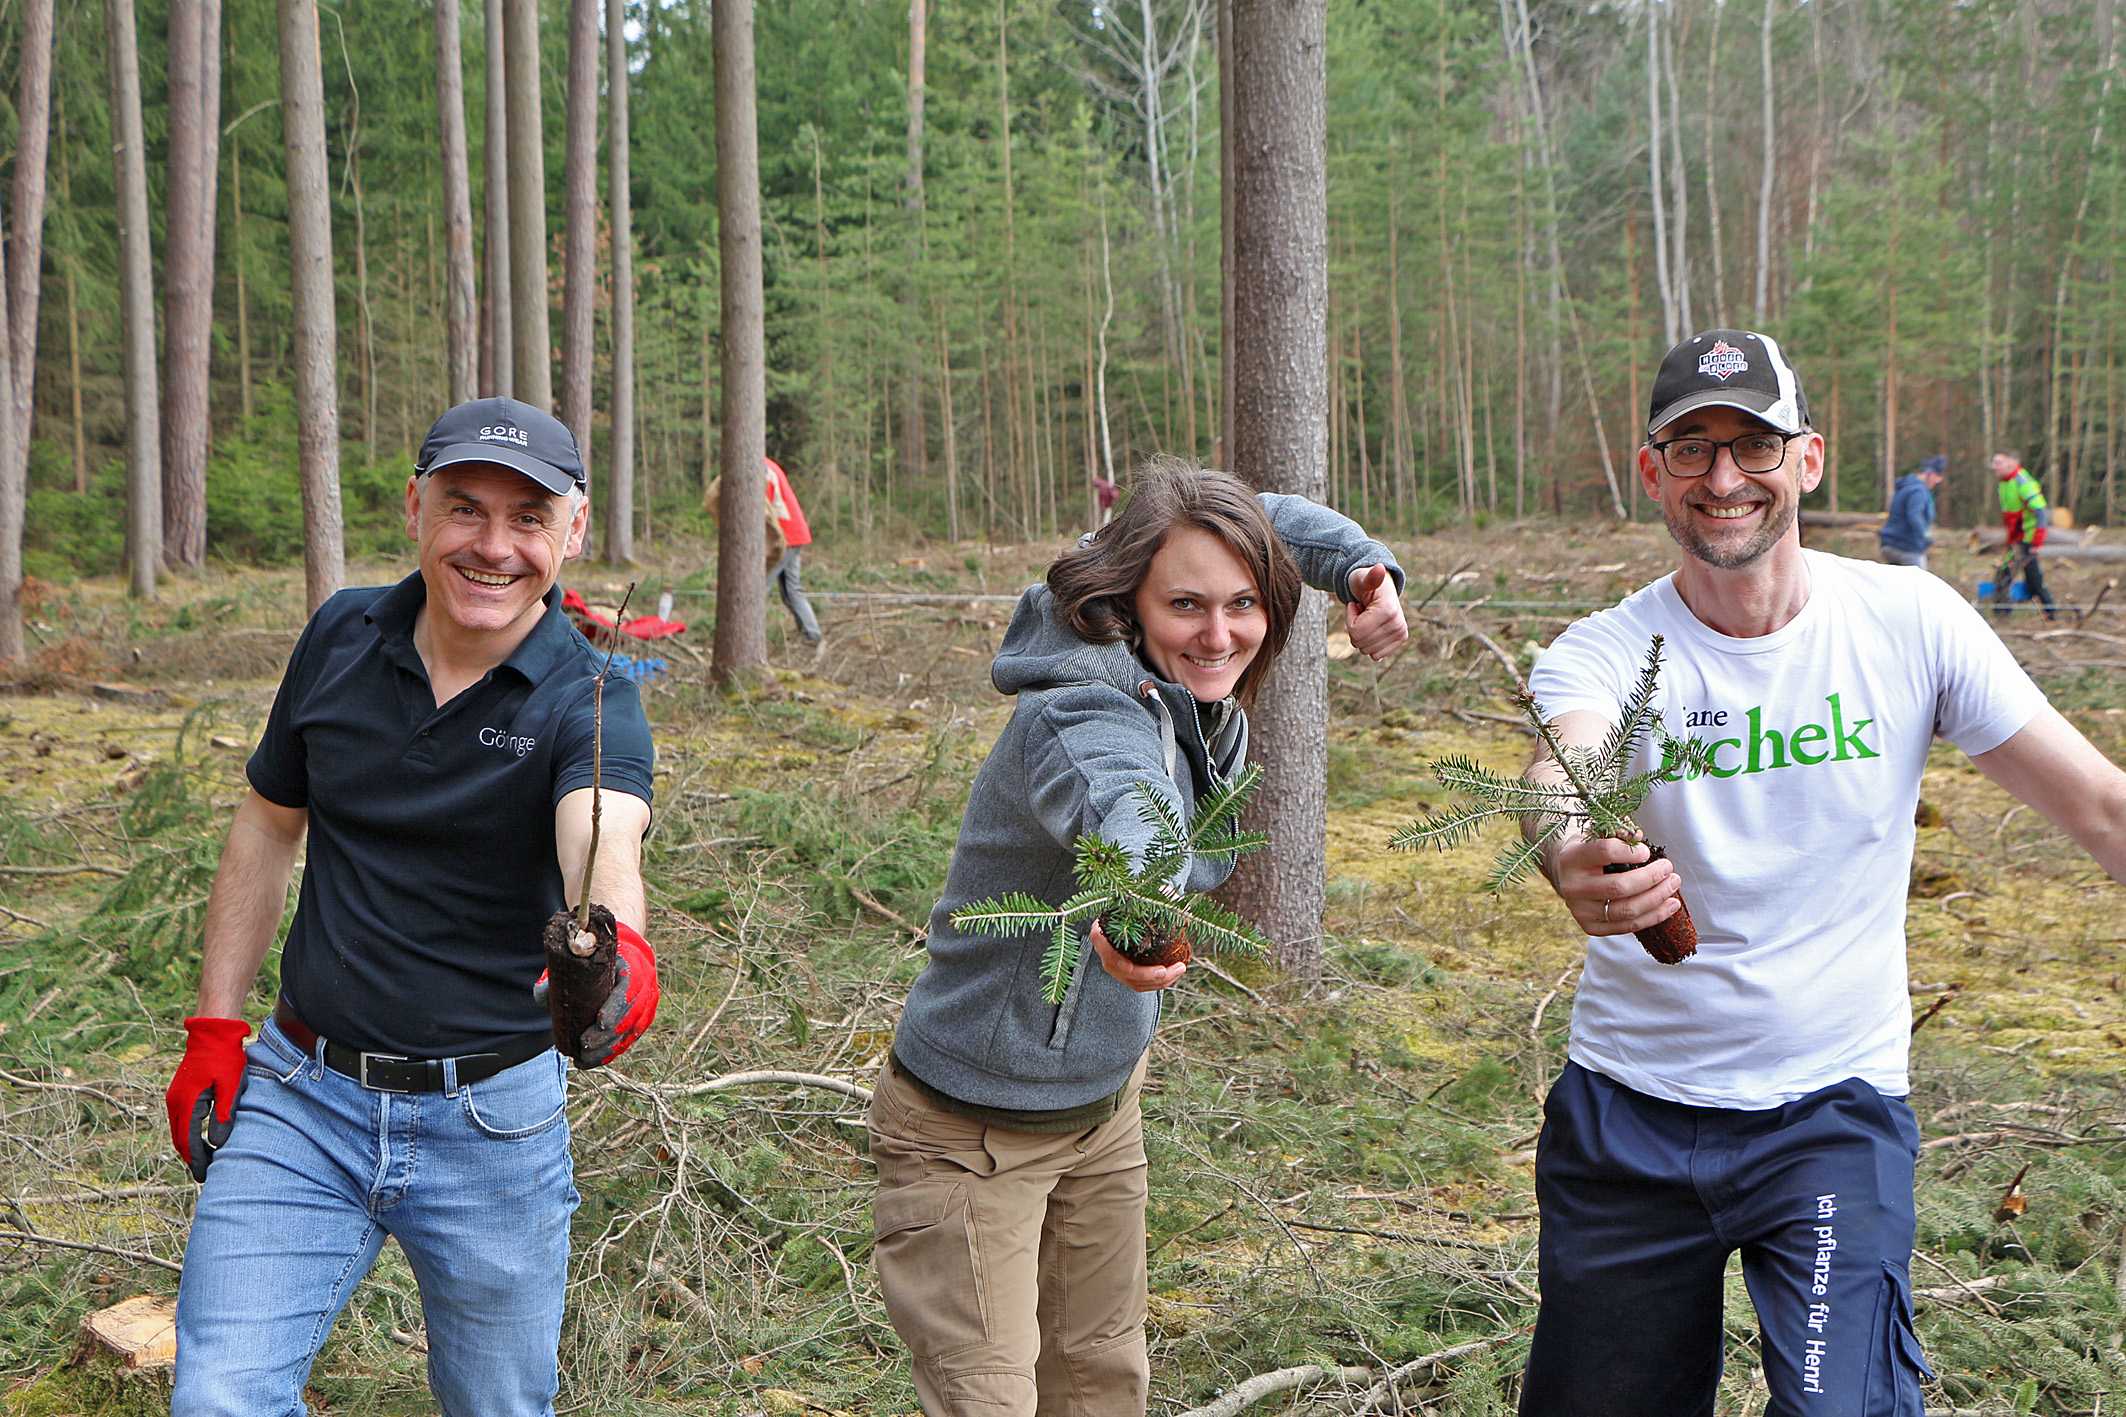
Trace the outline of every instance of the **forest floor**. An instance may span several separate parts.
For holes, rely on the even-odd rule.
[[[1007,712],[986,671],[1015,594],[1054,549],[963,544],[861,561],[827,545],[806,559],[829,641],[816,656],[772,616],[772,672],[741,693],[706,686],[707,577],[683,549],[648,560],[638,605],[667,588],[698,625],[644,697],[659,741],[657,820],[646,865],[665,995],[658,1025],[622,1066],[576,1077],[571,1107],[579,1190],[560,1410],[573,1413],[906,1414],[917,1408],[873,1278],[862,1102],[816,1085],[717,1083],[748,1070],[799,1071],[866,1087],[888,1045],[972,774]],[[1389,831],[1438,801],[1422,760],[1456,751],[1516,770],[1527,755],[1490,642],[1521,662],[1586,607],[1610,602],[1673,564],[1661,528],[1523,524],[1405,541],[1414,643],[1384,670],[1352,657],[1331,663],[1329,932],[1323,981],[1310,993],[1260,967],[1189,975],[1156,1038],[1147,1093],[1154,1412],[1172,1417],[1260,1373],[1311,1363],[1331,1370],[1249,1411],[1511,1413],[1536,1299],[1533,1157],[1543,1091],[1560,1066],[1582,947],[1567,917],[1540,882],[1494,898],[1477,889],[1496,841],[1420,858],[1387,853]],[[107,582],[39,589],[36,660],[0,701],[0,1414],[147,1413],[167,1394],[73,1357],[83,1315],[134,1292],[172,1293],[195,1189],[171,1156],[161,1104],[195,983],[202,904],[249,753],[300,620],[300,573],[215,569],[140,607]],[[1951,996],[1914,1037],[1914,1103],[1927,1137],[1919,1166],[1919,1331],[1935,1367],[1930,1412],[2126,1414],[2126,896],[2046,824],[1938,746],[1909,894],[1914,1017]],[[313,1412],[431,1412],[412,1271],[392,1246],[334,1330],[310,1380]],[[2045,637],[2033,616],[2007,621],[2009,641],[2067,714],[2115,760],[2126,761],[2117,596],[2075,634]],[[1765,1412],[1754,1325],[1737,1271],[1730,1275],[1723,1415]],[[2087,604],[2103,581],[2094,569],[2053,562],[2061,599]],[[591,564],[568,577],[594,601],[617,599],[619,572]],[[1947,546],[1936,569],[1969,587],[1987,563]],[[1826,549],[1872,554],[1865,531],[1817,537]],[[1994,1218],[2019,1173],[2023,1213]],[[395,579],[405,565],[377,565],[350,581]]]

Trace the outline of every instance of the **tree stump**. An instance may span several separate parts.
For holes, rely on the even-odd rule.
[[[173,1370],[176,1356],[175,1296],[137,1295],[86,1316],[82,1323],[81,1356],[113,1358],[127,1372],[146,1374],[166,1374]]]

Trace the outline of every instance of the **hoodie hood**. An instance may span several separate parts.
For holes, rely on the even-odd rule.
[[[1159,677],[1125,641],[1097,644],[1080,639],[1060,615],[1054,595],[1046,584],[1035,584],[1023,592],[992,668],[992,683],[1001,694],[1016,695],[1069,685],[1098,684],[1114,687],[1145,704],[1158,719],[1168,751],[1169,775],[1178,769],[1175,753],[1185,754],[1202,779],[1226,778],[1244,765],[1247,742],[1247,719],[1233,698],[1205,705],[1184,687]]]
[[[1110,685],[1134,696],[1141,681],[1155,677],[1126,642],[1091,643],[1079,638],[1060,614],[1055,596],[1046,584],[1035,584],[1023,592],[992,668],[992,683],[999,692],[1008,695],[1065,684],[1097,683]]]

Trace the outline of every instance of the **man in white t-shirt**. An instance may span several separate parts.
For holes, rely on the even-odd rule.
[[[1543,655],[1529,683],[1567,745],[1597,745],[1618,716],[1656,633],[1665,641],[1658,700],[1668,732],[1709,746],[1702,773],[1678,767],[1637,816],[1646,842],[1578,838],[1547,848],[1544,871],[1589,939],[1566,1067],[1548,1101],[1537,1163],[1542,1301],[1520,1409],[1524,1417],[1710,1417],[1723,1355],[1722,1273],[1737,1249],[1761,1326],[1773,1415],[1919,1417],[1925,1364],[1912,1332],[1909,1276],[1918,1124],[1905,1101],[1910,1030],[1904,925],[1918,785],[1932,738],[1953,741],[1990,777],[2066,831],[2116,879],[2126,879],[2126,777],[2054,710],[1980,617],[1949,584],[1922,572],[1801,549],[1796,505],[1821,479],[1824,454],[1796,374],[1770,336],[1717,329],[1671,349],[1655,382],[1638,473],[1684,554],[1675,572],[1566,630]],[[1679,965],[1656,963],[1631,934],[1674,915],[1687,894],[1699,948]],[[1540,756],[1529,779],[1561,781],[1556,764]]]

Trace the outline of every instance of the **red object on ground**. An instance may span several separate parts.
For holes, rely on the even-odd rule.
[[[571,589],[564,592],[562,606],[589,640],[596,644],[608,644],[615,632],[637,640],[654,640],[681,634],[688,628],[686,622],[665,619],[656,615],[639,616],[617,626],[611,617],[593,608],[575,591]]]

